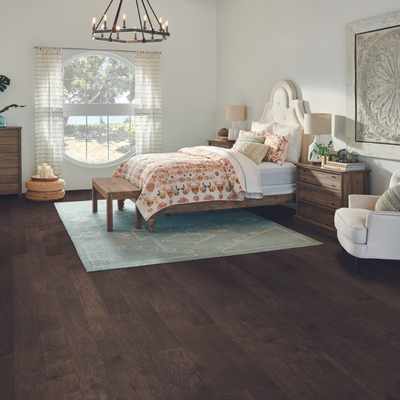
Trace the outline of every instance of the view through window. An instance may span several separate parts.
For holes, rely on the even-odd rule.
[[[135,90],[134,73],[134,65],[124,58],[107,53],[97,53],[95,54],[80,54],[69,59],[64,66],[64,137],[65,153],[67,157],[87,164],[98,165],[116,161],[134,153],[135,149],[134,106],[133,107]]]

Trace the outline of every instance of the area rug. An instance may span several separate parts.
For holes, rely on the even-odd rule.
[[[134,228],[135,209],[133,203],[127,201],[126,208],[122,211],[116,210],[114,214],[114,233],[106,233],[106,202],[100,200],[98,214],[92,214],[91,201],[87,202],[67,202],[54,204],[87,272],[89,272],[154,265],[184,261],[263,252],[319,245],[321,243],[246,210],[230,210],[214,212],[198,213],[169,216],[163,215],[157,220],[155,233],[151,233],[146,230],[138,230]]]

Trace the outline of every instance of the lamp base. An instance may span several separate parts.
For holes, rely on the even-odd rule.
[[[310,145],[308,151],[308,161],[312,163],[319,164],[321,163],[321,159],[319,153],[318,145],[318,141],[317,136],[315,136],[313,141]]]

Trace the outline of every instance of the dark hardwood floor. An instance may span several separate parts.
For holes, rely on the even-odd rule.
[[[315,399],[319,400],[366,399],[400,400],[400,264],[395,262],[367,262],[358,273],[333,239],[295,224],[288,209],[273,208],[260,212],[290,227],[311,235],[324,242],[323,246],[169,265],[89,274],[85,272],[70,240],[52,204],[35,204],[13,198],[1,198],[0,207],[0,399],[79,400],[137,399],[142,400],[234,400]],[[68,193],[69,200],[88,199],[88,192]]]

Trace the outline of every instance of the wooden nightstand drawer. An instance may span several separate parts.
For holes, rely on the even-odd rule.
[[[315,165],[302,163],[304,164],[298,164],[297,187],[297,199],[298,203],[297,216],[300,220],[322,227],[332,230],[334,230],[334,219],[335,211],[339,208],[347,206],[349,194],[368,194],[368,177],[369,171],[337,172],[324,169]]]
[[[331,209],[323,208],[317,206],[299,202],[297,205],[297,217],[302,220],[311,222],[316,225],[321,226],[328,229],[334,229],[334,220],[335,210]]]
[[[319,205],[327,207],[340,208],[343,202],[341,192],[318,186],[302,182],[298,182],[297,187],[297,197],[298,201],[302,201],[307,203]]]
[[[13,153],[18,153],[19,151],[19,146],[18,144],[14,144],[8,145],[0,144],[0,154]]]
[[[18,175],[0,175],[0,185],[5,184],[14,184],[20,181]]]
[[[0,145],[14,146],[17,148],[19,143],[19,139],[17,135],[16,134],[2,133],[1,132],[0,139]]]
[[[342,177],[340,174],[336,174],[327,172],[322,172],[315,170],[310,169],[301,167],[298,167],[298,180],[302,182],[318,186],[323,186],[321,187],[329,188],[340,191],[342,187]]]
[[[5,153],[1,154],[0,152],[0,169],[3,168],[18,168],[19,166],[19,155],[16,153]]]
[[[0,128],[0,195],[7,194],[19,194],[21,191],[21,128],[17,127],[8,127],[4,128]]]
[[[15,184],[0,184],[0,194],[15,194],[19,193],[19,184],[17,183],[13,183]]]

